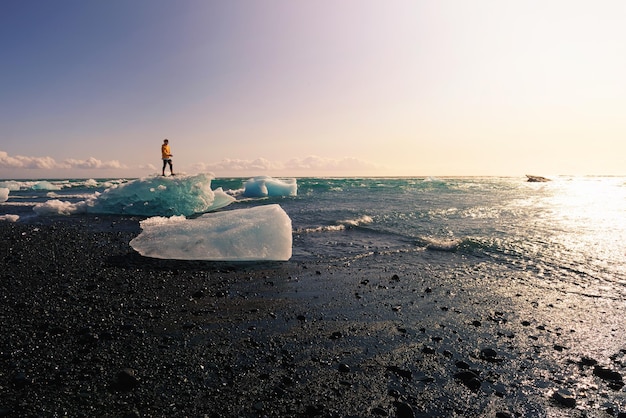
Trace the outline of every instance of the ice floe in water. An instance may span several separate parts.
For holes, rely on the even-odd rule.
[[[159,215],[163,216],[182,215],[190,215],[218,209],[232,203],[235,199],[225,193],[220,189],[211,190],[211,181],[213,177],[209,174],[199,174],[194,176],[154,176],[144,178],[108,188],[101,194],[97,198],[89,212],[151,216]]]
[[[277,179],[266,176],[259,176],[257,177],[251,178],[244,183],[244,196],[249,197],[285,196],[297,196],[297,184],[296,179]]]
[[[83,213],[106,214],[120,214],[144,216],[165,216],[182,215],[186,216],[215,210],[228,205],[236,199],[226,193],[220,188],[211,191],[212,174],[204,173],[192,176],[151,176],[112,186],[100,193],[96,193],[84,200],[75,203],[54,199],[35,205],[34,211],[39,214],[65,214]]]
[[[45,180],[39,181],[34,184],[30,187],[34,190],[61,190],[62,188],[61,186],[53,184],[51,182]]]
[[[162,217],[152,217],[141,222],[142,232],[129,243],[137,252],[144,256],[163,259],[227,261],[244,261],[263,260],[286,261],[290,259],[292,254],[292,220],[278,204],[272,204],[245,209],[230,210],[206,214],[189,220],[182,216]]]

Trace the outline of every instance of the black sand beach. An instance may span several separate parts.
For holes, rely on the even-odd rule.
[[[468,261],[472,274],[455,276],[438,265],[437,258],[451,255],[433,252],[429,270],[412,268],[410,253],[381,258],[375,255],[347,262],[332,260],[277,263],[225,263],[155,260],[139,256],[127,243],[139,232],[138,218],[87,217],[28,223],[0,223],[2,268],[0,275],[0,417],[107,417],[289,417],[501,417],[552,416],[575,417],[626,417],[626,351],[624,301],[565,292],[534,281],[493,279],[481,260]]]

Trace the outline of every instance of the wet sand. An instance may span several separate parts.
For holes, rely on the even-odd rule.
[[[475,274],[454,277],[437,262],[439,255],[434,251],[429,269],[413,267],[410,253],[381,257],[374,255],[349,262],[338,260],[293,261],[282,263],[228,263],[156,260],[139,256],[127,243],[139,232],[137,218],[89,217],[27,224],[0,222],[2,269],[0,273],[0,417],[52,416],[173,417],[267,417],[292,416],[349,417],[510,417],[543,416],[584,417],[626,417],[626,348],[624,302],[564,292],[533,280],[496,280],[483,273],[481,261],[464,261]]]

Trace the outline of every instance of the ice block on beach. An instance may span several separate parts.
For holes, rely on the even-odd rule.
[[[141,222],[142,232],[130,242],[131,247],[144,256],[163,259],[230,261],[241,261],[264,260],[286,261],[292,256],[292,225],[291,220],[284,210],[276,204],[206,214],[190,220],[182,216],[162,217],[152,217]]]

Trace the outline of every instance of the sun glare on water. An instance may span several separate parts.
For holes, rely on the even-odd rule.
[[[580,258],[575,261],[588,265],[588,272],[595,276],[601,276],[605,267],[610,271],[619,271],[623,273],[621,278],[613,277],[614,281],[626,281],[626,250],[624,245],[626,241],[626,181],[622,178],[591,178],[560,179],[545,185],[547,193],[544,202],[545,216],[543,220],[546,228],[551,230],[551,244],[572,251],[567,256],[574,256]]]

